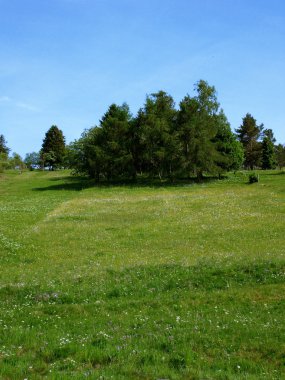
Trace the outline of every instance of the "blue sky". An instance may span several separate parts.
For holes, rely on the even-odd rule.
[[[143,105],[146,95],[162,89],[171,94],[177,104],[188,93],[193,96],[193,86],[201,78],[217,88],[218,99],[233,129],[238,128],[247,112],[251,113],[260,123],[273,130],[278,142],[285,143],[285,2],[281,0],[58,0],[0,0],[0,134],[4,134],[10,148],[24,156],[26,152],[39,151],[46,131],[54,124],[62,130],[68,142],[80,137],[83,130],[97,124],[111,103],[121,104],[126,101],[134,114]]]

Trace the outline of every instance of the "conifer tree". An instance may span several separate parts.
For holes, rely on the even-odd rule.
[[[262,133],[263,128],[263,124],[257,125],[256,121],[251,114],[247,113],[243,120],[242,125],[236,130],[237,136],[239,140],[242,144],[244,148],[245,158],[245,167],[252,169],[256,166],[261,166],[261,145],[259,141]]]
[[[175,120],[177,112],[175,109],[173,98],[164,91],[160,91],[147,96],[144,107],[139,114],[139,125],[141,128],[141,141],[144,146],[143,159],[144,165],[148,173],[154,175],[158,175],[161,180],[164,176],[173,177],[178,166],[180,157],[178,135],[175,129]]]
[[[1,133],[0,138],[0,153],[2,153],[8,156],[10,150],[7,146],[7,143],[3,135]]]
[[[234,171],[239,169],[243,163],[244,159],[244,153],[242,144],[237,140],[235,135],[231,130],[230,125],[222,109],[216,118],[217,122],[217,133],[213,141],[216,145],[216,150],[220,153],[217,162],[216,162],[219,168],[219,172],[234,170]]]
[[[178,125],[181,141],[183,145],[184,161],[184,166],[187,172],[192,171],[197,177],[201,181],[204,172],[215,172],[218,168],[216,163],[218,160],[219,154],[213,141],[217,133],[217,123],[216,116],[219,108],[219,104],[217,100],[215,88],[209,85],[206,81],[200,80],[195,87],[197,95],[191,98],[188,94],[180,104],[180,110],[178,116]]]
[[[276,141],[275,137],[274,139],[273,131],[270,129],[266,129],[263,134],[264,136],[262,142],[262,169],[273,169],[276,167],[276,163],[275,150],[274,144]]]
[[[275,151],[277,164],[280,170],[284,167],[285,167],[285,145],[279,144],[275,147]]]
[[[43,141],[42,148],[40,153],[43,166],[49,166],[53,170],[56,168],[61,166],[63,162],[65,151],[65,139],[61,130],[57,126],[53,125],[46,133]]]

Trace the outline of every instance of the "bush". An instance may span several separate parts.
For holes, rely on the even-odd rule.
[[[259,176],[255,173],[251,173],[249,176],[249,182],[250,184],[254,183],[259,182]]]

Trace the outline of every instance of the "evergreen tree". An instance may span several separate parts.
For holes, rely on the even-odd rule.
[[[6,144],[7,144],[7,143],[3,135],[1,133],[0,138],[0,153],[2,153],[8,156],[10,149],[8,148]]]
[[[178,116],[178,127],[181,141],[183,145],[184,167],[188,173],[193,171],[197,176],[198,180],[202,179],[204,172],[213,172],[217,171],[218,167],[216,163],[220,155],[213,141],[217,133],[217,121],[216,116],[219,108],[219,104],[217,100],[215,87],[209,86],[206,81],[200,80],[195,87],[197,95],[191,98],[188,94],[180,104],[180,110]]]
[[[174,176],[175,172],[179,166],[179,157],[180,159],[178,134],[175,130],[175,120],[177,113],[174,106],[174,102],[172,97],[163,91],[159,91],[148,96],[147,97],[144,107],[139,113],[137,120],[141,133],[140,132],[141,143],[144,147],[143,157],[142,158],[145,168],[149,174],[158,175],[161,180],[165,175],[171,178]]]
[[[277,164],[280,169],[281,170],[284,166],[285,168],[285,145],[279,144],[275,147],[275,151]]]
[[[218,160],[216,162],[221,172],[223,171],[238,170],[243,163],[244,159],[244,153],[242,144],[238,141],[235,136],[231,130],[230,125],[222,109],[216,118],[217,122],[217,133],[213,141],[215,142],[217,151],[220,153]]]
[[[97,158],[100,162],[104,161],[103,168],[104,174],[108,180],[116,178],[120,176],[133,177],[135,173],[135,171],[130,143],[130,123],[132,119],[128,106],[125,102],[121,107],[113,103],[103,117],[100,123],[100,128],[97,133],[97,141],[95,153]]]
[[[63,162],[65,151],[65,139],[61,130],[57,126],[53,125],[46,133],[43,141],[42,148],[40,153],[43,166],[49,166],[53,171],[57,167],[61,166]]]
[[[274,144],[276,141],[275,137],[274,139],[273,131],[270,129],[266,129],[263,134],[262,147],[262,169],[274,169],[276,166],[275,149]]]
[[[146,171],[146,163],[144,159],[144,153],[146,150],[146,142],[143,138],[143,131],[145,116],[144,118],[144,113],[142,109],[140,109],[136,117],[131,120],[130,125],[129,133],[130,143],[130,147],[134,166],[135,174],[139,173],[141,174]]]
[[[241,126],[236,130],[237,136],[239,140],[242,144],[244,148],[245,158],[245,167],[252,169],[256,166],[261,166],[261,145],[259,142],[262,132],[263,128],[263,124],[258,126],[253,116],[247,113],[245,117],[243,118],[243,122]]]
[[[120,105],[112,104],[102,118],[99,125],[89,129],[83,133],[80,139],[71,144],[67,148],[67,161],[69,166],[79,173],[86,173],[90,176],[98,181],[102,179],[112,180],[121,177],[135,177],[135,168],[131,148],[130,126],[132,121],[132,117],[127,104]]]

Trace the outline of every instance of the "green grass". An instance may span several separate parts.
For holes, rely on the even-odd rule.
[[[0,297],[0,379],[255,379],[285,379],[285,239],[284,229],[285,195],[285,174],[273,172],[259,172],[260,182],[249,186],[247,173],[239,173],[221,181],[209,181],[202,184],[188,183],[160,186],[156,184],[103,186],[95,187],[89,180],[69,177],[67,172],[33,172],[0,174],[0,256],[1,262]]]

